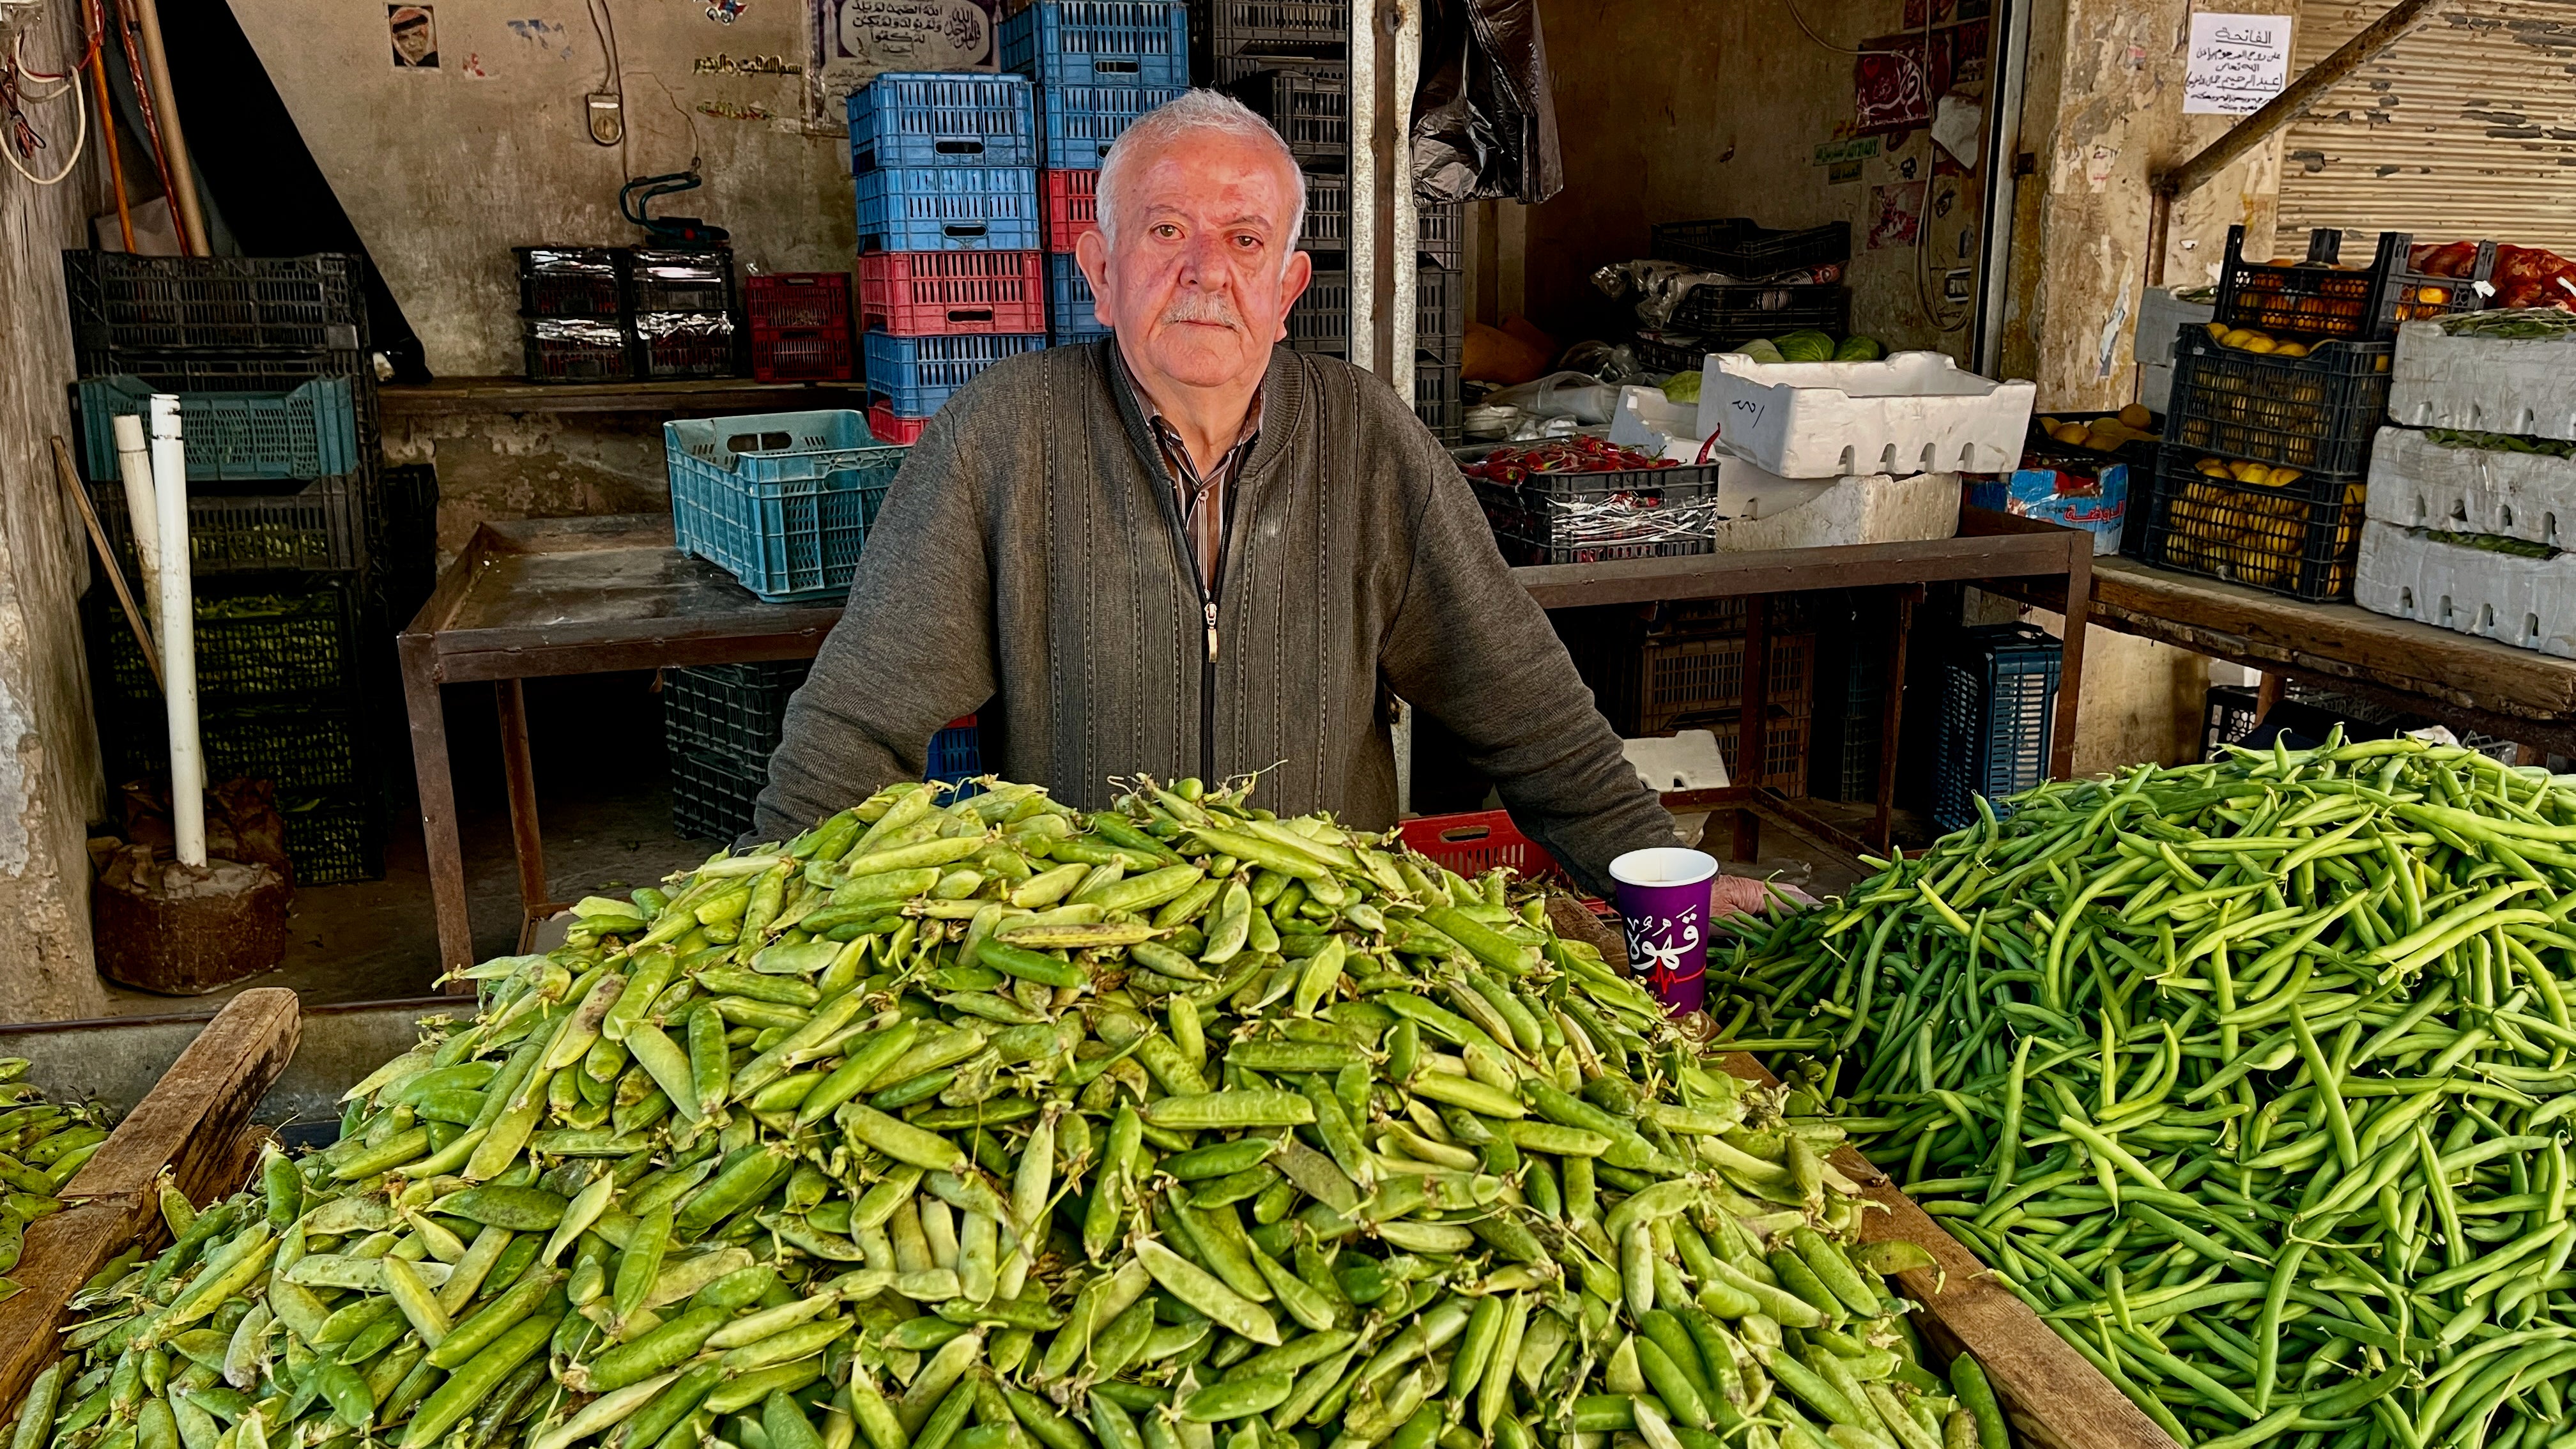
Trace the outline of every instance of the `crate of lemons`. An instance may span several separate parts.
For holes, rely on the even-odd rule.
[[[2330,478],[2309,479],[2302,469],[2206,456],[2168,478],[2168,489],[2178,482],[2165,507],[2163,563],[2257,587],[2315,597],[2338,597],[2349,589],[2350,561],[2360,532],[2365,483],[2356,479],[2337,486]],[[2321,560],[2318,574],[2305,576],[2320,509],[2335,509],[2330,558]]]
[[[2142,404],[2130,403],[2116,413],[2083,419],[2065,419],[2045,414],[2035,419],[2039,429],[2056,444],[2103,453],[2113,453],[2134,442],[2157,443],[2162,437],[2154,428],[2155,414]]]

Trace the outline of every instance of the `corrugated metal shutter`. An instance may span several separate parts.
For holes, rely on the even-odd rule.
[[[2410,231],[2422,242],[2482,237],[2576,254],[2576,30],[2576,6],[2562,0],[2472,0],[2435,18],[2341,84],[2287,134],[2280,197],[2281,253],[2296,255],[2305,248],[2293,240],[2314,226]],[[2390,0],[2306,0],[2300,7],[2293,74],[2321,60],[2383,12]],[[2367,262],[2368,252],[2347,246],[2345,260]]]

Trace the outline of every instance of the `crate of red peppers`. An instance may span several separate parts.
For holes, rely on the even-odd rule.
[[[1715,465],[1692,466],[1622,447],[1590,435],[1573,436],[1459,451],[1460,462],[1507,559],[1516,565],[1590,562],[1713,552],[1715,526],[1721,519],[1717,505],[1718,470]]]

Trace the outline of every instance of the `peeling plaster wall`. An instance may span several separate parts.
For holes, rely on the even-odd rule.
[[[440,487],[438,549],[441,567],[460,550],[480,521],[666,511],[669,505],[660,423],[649,418],[611,414],[545,415],[474,414],[436,417],[390,423],[385,430],[386,455],[394,463],[435,462]]]
[[[846,270],[855,241],[845,123],[806,124],[803,76],[697,71],[701,58],[778,57],[801,70],[808,47],[801,3],[748,0],[730,25],[710,18],[724,7],[690,0],[590,0],[607,13],[622,61],[626,139],[606,148],[591,141],[584,95],[602,87],[608,55],[583,0],[432,0],[440,68],[396,69],[383,4],[312,5],[308,0],[230,0],[234,11],[311,150],[424,344],[430,369],[440,375],[515,375],[523,369],[512,246],[536,243],[634,244],[640,233],[617,214],[618,190],[628,178],[678,172],[700,157],[706,187],[659,202],[656,213],[700,216],[731,230],[739,264],[770,270]]]
[[[1854,57],[1807,39],[1775,4],[1675,7],[1638,0],[1544,0],[1540,7],[1552,66],[1568,186],[1559,196],[1526,212],[1526,309],[1533,322],[1570,340],[1621,321],[1587,279],[1600,265],[1645,256],[1652,223],[1749,214],[1768,227],[1802,227],[1843,219],[1852,226],[1852,327],[1896,347],[1934,348],[1964,355],[1969,335],[1963,324],[1945,334],[1926,313],[1917,271],[1975,264],[1981,176],[1932,178],[1932,143],[1920,128],[1886,154],[1863,161],[1858,179],[1832,185],[1815,152],[1851,123]],[[1950,211],[1931,220],[1924,258],[1914,245],[1868,246],[1874,187],[1914,180],[1959,194]],[[1801,11],[1828,43],[1848,46],[1903,29],[1904,0],[1858,0],[1824,7],[1807,0]],[[1507,285],[1497,301],[1504,312],[1518,311]]]
[[[0,318],[0,476],[0,918],[10,923],[0,955],[0,1020],[40,1020],[103,1015],[106,995],[91,965],[86,826],[101,813],[102,787],[75,601],[88,580],[88,548],[82,529],[57,481],[47,439],[66,430],[63,398],[74,369],[59,251],[85,242],[86,217],[104,193],[87,158],[65,184],[41,189],[0,170]],[[57,6],[40,15],[26,41],[30,62],[51,69],[56,55],[76,54],[72,7]],[[29,116],[60,147],[68,149],[69,105],[34,102]]]

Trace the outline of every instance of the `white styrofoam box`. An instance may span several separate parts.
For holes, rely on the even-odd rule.
[[[2035,383],[1985,379],[1936,352],[1901,352],[1879,361],[1764,364],[1742,354],[1711,354],[1704,365],[1698,428],[1703,439],[1713,432],[1734,452],[1785,478],[1831,478],[1868,473],[2001,472],[2017,466],[2035,398]]]
[[[2504,536],[2560,547],[2576,537],[2576,459],[2510,451],[2447,447],[2412,429],[2386,426],[2377,434],[2372,454],[2364,516],[2401,526]]]
[[[1624,756],[1647,788],[1658,792],[1726,788],[1731,782],[1714,733],[1706,729],[1678,731],[1675,735],[1622,740]]]
[[[1716,552],[1742,552],[1788,548],[1945,539],[1956,535],[1962,485],[1956,472],[1927,473],[1901,478],[1878,474],[1822,479],[1787,479],[1740,457],[1719,453],[1718,509],[1724,519],[1713,528]]]
[[[2374,519],[2364,524],[2355,574],[2355,602],[2364,608],[2562,657],[2576,658],[2576,553],[2548,559],[2528,559],[2445,542]]]
[[[2133,352],[2139,367],[2137,400],[2155,412],[2167,413],[2173,381],[2173,366],[2177,334],[2182,327],[2203,325],[2215,318],[2215,300],[2199,302],[2180,301],[2173,288],[2149,288],[2142,297],[2133,332]]]
[[[2445,335],[2438,320],[2407,322],[2399,328],[2393,364],[2389,406],[2391,420],[2403,425],[2521,434],[2576,441],[2576,331],[2538,340]]]
[[[1694,456],[1700,441],[1694,433],[1698,414],[1697,403],[1673,403],[1659,387],[1629,385],[1621,387],[1608,429],[1611,443],[1664,455],[1676,446],[1686,444]]]

